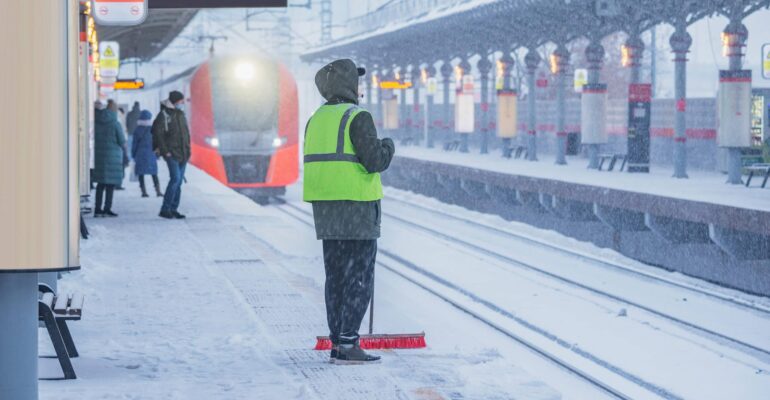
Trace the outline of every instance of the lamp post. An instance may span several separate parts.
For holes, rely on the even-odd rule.
[[[432,113],[433,115],[433,109],[435,90],[435,80],[436,70],[432,63],[424,69],[425,73],[427,89],[426,92],[425,118],[427,141],[427,148],[434,148],[434,131]]]
[[[480,82],[481,86],[480,95],[480,109],[481,113],[480,118],[481,133],[480,154],[488,154],[488,142],[489,120],[489,74],[492,68],[492,64],[484,53],[485,52],[481,52],[481,57],[477,64],[477,68],[480,74]]]
[[[566,139],[567,133],[565,130],[566,107],[565,92],[566,76],[569,63],[570,53],[561,42],[551,56],[551,72],[556,75],[556,92],[557,96],[556,103],[556,115],[557,119],[556,130],[557,141],[556,158],[555,164],[559,165],[566,165]]]
[[[496,85],[500,93],[511,94],[513,91],[511,84],[511,75],[514,64],[514,60],[508,51],[504,51],[502,56],[498,61],[498,78],[501,81]],[[503,143],[502,150],[504,156],[508,150],[506,150],[511,148],[511,144],[512,140],[510,136],[506,135],[501,137]],[[498,135],[500,135],[500,120],[497,125]],[[500,106],[499,102],[498,101],[498,107]],[[500,112],[500,107],[497,111]]]
[[[537,135],[536,99],[536,80],[535,75],[538,67],[542,59],[534,47],[530,47],[524,61],[527,69],[527,79],[529,92],[528,95],[528,109],[527,154],[527,160],[532,161],[537,161]]]
[[[581,109],[581,125],[583,128],[583,141],[587,144],[589,159],[588,169],[598,169],[599,165],[599,157],[600,145],[606,141],[605,137],[605,132],[589,132],[589,124],[600,130],[607,129],[603,126],[604,110],[599,109],[587,110]],[[588,64],[588,70],[587,83],[584,88],[583,93],[583,102],[582,107],[586,109],[589,104],[596,107],[605,105],[597,103],[589,103],[585,100],[587,95],[606,95],[606,87],[599,84],[600,72],[602,67],[605,51],[603,47],[596,38],[593,38],[585,50],[585,54]],[[599,121],[594,121],[595,117],[603,119]],[[586,121],[586,115],[589,121]]]
[[[463,92],[463,78],[471,73],[471,66],[467,59],[468,58],[463,58],[458,66],[459,70],[458,71],[457,78],[456,94],[459,94]],[[464,153],[469,153],[469,133],[460,133],[460,138],[461,142],[459,152]],[[460,112],[458,105],[459,103],[456,95],[456,103],[455,112]],[[454,130],[459,130],[457,125]],[[458,116],[455,116],[458,121]]]
[[[738,74],[741,72],[743,60],[743,48],[748,37],[748,31],[745,25],[741,21],[741,16],[740,9],[734,9],[730,16],[730,21],[723,32],[723,41],[724,51],[729,60],[730,79],[737,80],[739,79],[746,80],[750,83],[750,71],[746,74]],[[742,156],[741,147],[731,145],[726,147],[728,151],[728,176],[727,183],[732,184],[742,184]],[[732,132],[730,136],[738,136],[749,135],[749,131],[747,128],[746,132]],[[745,127],[739,123],[731,127],[726,127],[727,129],[740,130]],[[747,114],[751,110],[739,110]],[[748,77],[743,76],[739,77],[737,75],[748,75]]]
[[[686,28],[686,21],[684,16],[677,18],[676,27],[675,31],[671,36],[669,42],[674,53],[675,73],[675,91],[676,107],[674,131],[674,172],[673,177],[678,178],[688,178],[687,172],[686,129],[686,76],[687,54],[692,43],[692,39]]]
[[[453,68],[450,61],[447,60],[442,63],[440,70],[442,77],[442,87],[443,91],[442,95],[443,99],[443,122],[442,127],[446,137],[448,136],[451,125],[451,108],[449,100],[450,96],[449,90],[453,72]]]

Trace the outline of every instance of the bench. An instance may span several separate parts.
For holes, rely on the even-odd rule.
[[[514,145],[509,147],[503,148],[503,157],[511,159],[512,157],[517,159],[526,154],[527,151],[526,146]]]
[[[622,153],[605,153],[599,155],[600,162],[597,170],[602,171],[604,165],[607,160],[609,160],[607,171],[613,171],[614,168],[618,160],[622,160],[622,162],[619,170],[623,172],[627,162],[627,155]]]
[[[749,171],[749,175],[745,185],[748,188],[752,179],[752,178],[756,173],[760,174],[764,173],[764,179],[760,187],[765,188],[767,183],[770,176],[770,163],[757,163],[745,167],[745,169]]]
[[[453,140],[444,143],[443,148],[446,151],[453,151],[458,149],[460,145],[460,141],[458,140]]]
[[[41,283],[38,287],[39,295],[39,321],[44,323],[50,337],[64,375],[64,380],[76,379],[76,375],[70,359],[80,356],[79,355],[66,321],[76,321],[81,319],[84,300],[84,296],[78,294],[63,296],[57,296],[49,286]]]

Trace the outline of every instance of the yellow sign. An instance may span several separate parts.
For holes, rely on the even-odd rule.
[[[579,93],[582,92],[583,86],[587,84],[588,79],[587,78],[588,73],[587,69],[575,69],[574,74],[574,91]]]
[[[104,41],[99,44],[99,59],[101,76],[106,77],[117,77],[119,72],[120,62],[120,46],[118,42],[110,41]]]
[[[764,79],[770,79],[770,43],[767,43],[762,46],[762,53],[763,57],[762,66],[762,75]]]
[[[144,81],[141,79],[134,80],[119,80],[115,82],[114,87],[115,90],[136,90],[143,89],[145,85]]]
[[[380,83],[380,88],[383,89],[407,89],[412,87],[412,83],[410,82],[388,81],[383,81],[381,82]]]

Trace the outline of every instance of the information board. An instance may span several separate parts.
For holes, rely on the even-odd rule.
[[[608,137],[606,127],[607,88],[606,84],[587,84],[583,86],[581,102],[581,131],[582,143],[587,144],[603,144],[608,142]]]
[[[717,142],[719,147],[751,147],[751,70],[739,70],[735,71],[721,70],[720,75],[717,106],[718,110],[718,119]]]
[[[503,138],[512,138],[516,136],[518,131],[518,116],[517,93],[512,90],[499,90],[497,94],[497,115],[497,136]]]
[[[627,153],[628,159],[627,172],[649,172],[650,156],[650,134],[651,112],[651,84],[629,84],[628,130]]]

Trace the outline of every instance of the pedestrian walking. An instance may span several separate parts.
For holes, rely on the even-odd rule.
[[[189,129],[184,111],[185,97],[180,91],[171,91],[168,98],[161,103],[161,111],[155,119],[152,126],[152,133],[155,150],[165,159],[169,173],[169,182],[166,189],[163,202],[159,216],[168,219],[182,219],[186,216],[178,212],[181,199],[181,187],[184,181],[185,169],[191,155],[190,136]]]
[[[157,198],[163,196],[161,191],[158,177],[157,158],[153,148],[152,125],[152,113],[146,109],[140,112],[133,134],[133,139],[131,153],[132,158],[134,161],[134,172],[139,181],[142,197],[149,197],[145,184],[145,175],[150,175],[152,178]]]
[[[357,68],[352,60],[345,59],[332,62],[317,72],[314,83],[326,101],[313,115],[306,126],[304,156],[304,200],[312,203],[317,238],[322,241],[326,277],[325,286],[326,311],[332,345],[331,360],[339,364],[375,362],[381,358],[370,354],[360,348],[358,331],[372,296],[374,268],[380,231],[382,187],[379,174],[388,168],[395,152],[394,142],[388,138],[379,140],[371,114],[358,105],[359,78],[365,74],[364,68]]]
[[[124,158],[125,137],[114,106],[107,108],[102,107],[101,103],[97,103],[95,114],[94,147],[94,167],[92,175],[92,180],[97,183],[96,190],[96,202],[94,212],[94,217],[118,217],[112,210],[114,189],[123,181],[126,164]]]

